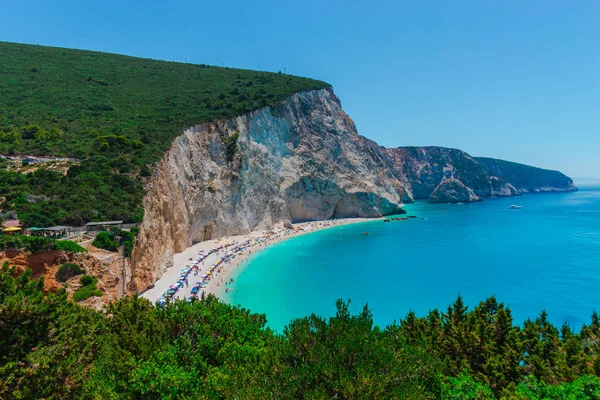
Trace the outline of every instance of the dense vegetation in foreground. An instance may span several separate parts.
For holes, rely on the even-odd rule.
[[[82,224],[91,220],[122,219],[128,222],[140,221],[142,216],[143,177],[150,175],[152,164],[160,159],[175,138],[186,128],[204,122],[233,117],[265,106],[275,104],[297,92],[328,87],[324,82],[282,74],[159,61],[104,53],[0,42],[0,155],[19,154],[70,157],[82,160],[80,164],[72,166],[64,177],[61,172],[46,170],[25,174],[0,170],[0,192],[5,197],[0,206],[3,211],[14,210],[30,226],[46,226],[56,224]]]
[[[43,282],[30,280],[28,272],[14,279],[11,271],[5,264],[0,274],[0,398],[102,399],[303,398],[349,398],[482,399],[494,397],[518,399],[544,398],[555,399],[600,398],[599,353],[600,322],[597,315],[577,334],[565,326],[558,328],[549,323],[544,313],[520,327],[513,326],[510,310],[491,297],[469,312],[460,298],[443,313],[433,311],[423,319],[410,314],[398,324],[382,329],[373,326],[371,314],[367,308],[357,315],[350,315],[347,303],[339,301],[337,315],[327,320],[315,316],[294,320],[280,336],[265,327],[265,317],[221,303],[212,296],[195,303],[178,302],[164,308],[157,308],[144,299],[132,297],[112,303],[101,313],[68,301],[65,291],[46,295],[42,294]]]

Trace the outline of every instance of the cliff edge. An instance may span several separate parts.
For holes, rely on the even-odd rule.
[[[342,109],[340,102],[329,88],[296,94],[276,106],[264,108],[232,119],[190,128],[177,138],[155,169],[144,203],[145,213],[133,256],[132,279],[129,286],[132,291],[143,290],[155,281],[172,263],[172,255],[199,241],[217,237],[270,229],[277,222],[285,220],[297,221],[320,220],[338,217],[376,217],[404,212],[401,207],[403,201],[411,201],[404,184],[388,166],[385,151],[373,142],[358,135],[355,124]]]
[[[480,201],[486,197],[497,196],[507,197],[536,192],[565,192],[578,190],[571,179],[558,171],[547,170],[517,163],[488,158],[474,157],[461,150],[434,146],[427,147],[402,147],[391,149],[385,149],[389,157],[391,167],[397,175],[403,177],[408,195],[416,199],[427,200],[432,203],[448,203]]]

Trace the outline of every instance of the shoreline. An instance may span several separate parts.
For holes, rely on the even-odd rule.
[[[223,237],[198,243],[173,256],[173,265],[155,282],[153,287],[140,295],[154,303],[164,300],[164,295],[170,288],[176,286],[182,275],[186,277],[180,287],[171,298],[175,300],[187,300],[192,296],[191,292],[194,286],[203,281],[203,276],[210,271],[210,278],[206,280],[206,284],[198,290],[198,296],[212,294],[224,301],[224,286],[238,270],[241,264],[255,254],[283,241],[296,237],[330,228],[346,225],[382,220],[387,217],[377,217],[375,218],[349,218],[330,220],[305,222],[292,225],[294,229],[285,229],[282,223],[278,223],[271,231],[254,231],[247,234]]]

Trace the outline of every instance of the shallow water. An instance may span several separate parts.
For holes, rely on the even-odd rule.
[[[406,206],[409,215],[417,215],[417,219],[389,222],[375,221],[329,229],[295,238],[278,244],[254,256],[239,269],[231,292],[225,295],[225,300],[267,315],[268,325],[279,332],[291,319],[315,313],[324,317],[335,314],[335,301],[339,298],[352,300],[351,309],[356,312],[367,302],[372,311],[376,325],[384,326],[404,317],[411,308],[421,317],[433,308],[444,309],[461,293],[467,304],[473,306],[479,301],[493,295],[511,307],[517,323],[536,316],[545,308],[552,322],[559,324],[566,322],[577,328],[590,319],[592,311],[600,306],[600,188],[584,187],[577,193],[526,195],[516,198],[496,198],[473,204],[433,205],[421,202]],[[524,209],[510,210],[510,204],[522,205]]]

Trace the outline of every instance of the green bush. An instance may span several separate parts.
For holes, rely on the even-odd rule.
[[[125,241],[123,242],[124,250],[124,256],[128,258],[131,257],[133,250],[134,245],[133,242],[129,241]]]
[[[55,275],[55,277],[58,281],[65,282],[71,278],[78,275],[82,274],[83,270],[76,264],[72,263],[65,263],[60,266]]]
[[[0,235],[0,250],[12,249],[24,247],[21,241],[19,236]]]
[[[43,237],[29,236],[21,236],[20,239],[23,244],[25,249],[33,253],[38,253],[38,252],[54,250],[56,247],[56,241],[54,240]]]
[[[110,251],[117,251],[119,246],[119,242],[115,239],[115,235],[111,232],[99,232],[96,237],[92,243],[96,247],[101,248]]]
[[[87,250],[78,244],[72,241],[68,240],[56,240],[55,242],[55,246],[56,250],[68,252],[83,253],[87,253]]]
[[[80,282],[83,286],[76,291],[73,295],[73,300],[79,302],[84,300],[92,296],[100,297],[102,296],[102,292],[96,288],[97,282],[97,278],[92,277],[87,275],[85,275],[80,278]]]
[[[87,252],[87,250],[74,242],[66,240],[57,240],[43,237],[31,236],[0,236],[0,250],[4,250],[8,248],[22,248],[33,253],[38,253],[38,252],[55,250],[69,252]]]
[[[147,165],[143,165],[140,169],[140,176],[145,177],[149,177],[152,175],[152,171]]]
[[[116,228],[112,228],[110,231],[98,233],[93,243],[94,246],[111,251],[118,251],[121,241],[123,244],[125,257],[131,257],[135,241],[135,237],[133,231],[127,231]],[[138,228],[135,232],[139,232]]]
[[[225,153],[227,162],[232,162],[237,152],[237,143],[239,136],[239,132],[236,131],[229,136],[222,135],[222,140],[225,146]]]

